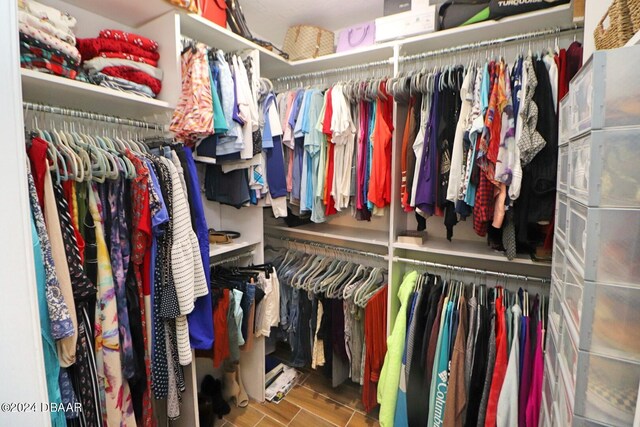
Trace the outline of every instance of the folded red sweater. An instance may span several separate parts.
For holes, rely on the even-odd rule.
[[[126,66],[113,66],[103,68],[101,72],[107,75],[124,79],[136,83],[148,86],[156,96],[160,92],[162,85],[161,81],[153,77],[148,74],[134,68]]]
[[[128,33],[120,30],[105,29],[100,31],[99,36],[100,38],[116,40],[127,42],[135,45],[145,50],[153,52],[157,51],[159,45],[155,41],[140,35],[132,33]]]
[[[158,62],[154,60],[131,54],[127,53],[117,52],[101,52],[98,56],[105,58],[112,58],[125,59],[150,65],[154,67],[158,67]]]
[[[84,39],[78,38],[76,41],[76,46],[80,53],[83,60],[88,60],[98,56],[103,52],[115,52],[126,53],[157,61],[160,55],[156,52],[150,52],[130,43],[124,41],[101,38],[90,38]]]

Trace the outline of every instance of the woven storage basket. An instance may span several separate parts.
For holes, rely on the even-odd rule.
[[[324,55],[330,54],[334,52],[334,33],[325,29],[319,27],[308,25],[297,25],[289,28],[286,33],[283,50],[288,53],[290,60],[297,60],[313,58]]]
[[[628,5],[626,0],[614,0],[606,13],[599,22],[594,32],[595,45],[598,50],[619,48],[625,45],[630,38],[634,36],[633,26]],[[604,22],[609,18],[609,25],[605,30]],[[632,0],[633,3],[638,0]]]
[[[640,0],[627,0],[627,4],[630,14],[632,22],[634,34],[640,31]]]

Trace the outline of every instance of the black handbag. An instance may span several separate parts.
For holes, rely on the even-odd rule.
[[[438,30],[448,29],[483,21],[489,19],[489,14],[490,0],[447,0],[438,10]]]
[[[534,11],[569,3],[572,0],[529,0],[525,1],[519,0],[491,0],[490,5],[490,19],[499,19],[505,17]]]
[[[227,22],[232,31],[237,34],[247,39],[251,40],[253,37],[249,29],[241,7],[238,0],[226,0],[227,10]]]

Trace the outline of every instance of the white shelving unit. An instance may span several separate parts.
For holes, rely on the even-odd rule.
[[[105,114],[132,117],[162,116],[173,112],[175,106],[166,101],[144,97],[79,81],[26,69],[21,69],[21,76],[23,91],[23,99],[26,101],[82,110]]]
[[[1,48],[0,77],[9,84],[20,75],[23,93],[10,94],[13,107],[0,103],[0,107],[9,109],[9,114],[2,111],[1,117],[16,117],[15,123],[22,120],[18,110],[22,100],[146,120],[167,124],[181,91],[180,48],[180,34],[185,35],[226,51],[244,51],[253,56],[256,67],[264,77],[276,77],[324,70],[388,59],[390,67],[395,65],[392,58],[395,49],[399,47],[404,55],[544,28],[571,27],[571,6],[562,6],[499,21],[491,21],[460,28],[374,45],[363,49],[300,61],[286,61],[278,55],[202,18],[174,8],[166,0],[148,0],[141,2],[126,0],[40,0],[54,7],[67,11],[78,18],[77,37],[96,37],[101,28],[115,28],[138,33],[157,40],[160,46],[160,67],[164,71],[163,88],[157,99],[148,99],[80,82],[27,70],[18,71],[14,53]],[[398,213],[397,192],[399,187],[397,142],[399,137],[396,133],[394,143],[393,205],[382,218],[375,218],[369,223],[357,223],[347,216],[322,225],[308,225],[292,229],[277,225],[267,225],[269,233],[315,240],[330,239],[346,246],[365,247],[378,252],[388,252],[393,289],[389,293],[393,299],[404,268],[393,262],[394,255],[422,257],[437,256],[451,257],[452,263],[462,259],[538,269],[541,276],[547,266],[530,265],[531,261],[518,259],[509,264],[505,258],[486,249],[481,252],[477,242],[468,243],[454,242],[450,249],[447,242],[434,237],[424,247],[394,243],[398,234],[408,227],[406,215]],[[240,251],[253,250],[253,263],[263,263],[264,236],[263,209],[255,207],[238,210],[205,200],[204,207],[209,227],[219,230],[241,231],[241,238],[229,245],[218,245],[209,249],[213,262]],[[243,381],[250,396],[257,401],[264,401],[264,374],[265,352],[264,340],[258,338],[252,351],[242,354],[241,361]],[[198,382],[204,374],[215,371],[206,359],[199,359],[186,369],[187,392],[184,396],[181,418],[171,425],[198,426],[197,393]],[[33,276],[33,259],[27,255],[16,264],[14,258],[2,256],[0,260],[0,271],[15,271],[17,265],[27,272],[25,278],[31,294],[35,296],[35,280]],[[11,28],[13,32],[2,45],[18,44],[15,13],[6,13],[3,6],[0,29]],[[26,177],[19,171],[18,176],[6,177],[6,182],[16,182],[23,194],[23,209],[26,204]],[[34,343],[40,343],[39,326],[23,331]],[[15,140],[18,163],[24,164],[22,140]],[[30,243],[30,231],[26,225],[20,234],[25,242]],[[7,388],[21,383],[22,377],[8,379]],[[395,304],[390,301],[390,319],[395,316]],[[36,382],[41,390],[45,379],[38,377]],[[1,216],[15,224],[15,216]],[[15,168],[0,168],[9,171],[15,175]],[[404,123],[397,114],[395,123]],[[23,126],[12,123],[18,132]]]

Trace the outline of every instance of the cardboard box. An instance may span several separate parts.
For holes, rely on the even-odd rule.
[[[383,42],[435,31],[436,29],[436,7],[427,5],[415,11],[401,13],[376,19],[375,25],[376,27],[376,42]]]
[[[411,12],[424,11],[431,4],[436,4],[432,1],[438,1],[442,2],[444,0],[384,0],[383,16],[389,16],[402,13]]]

